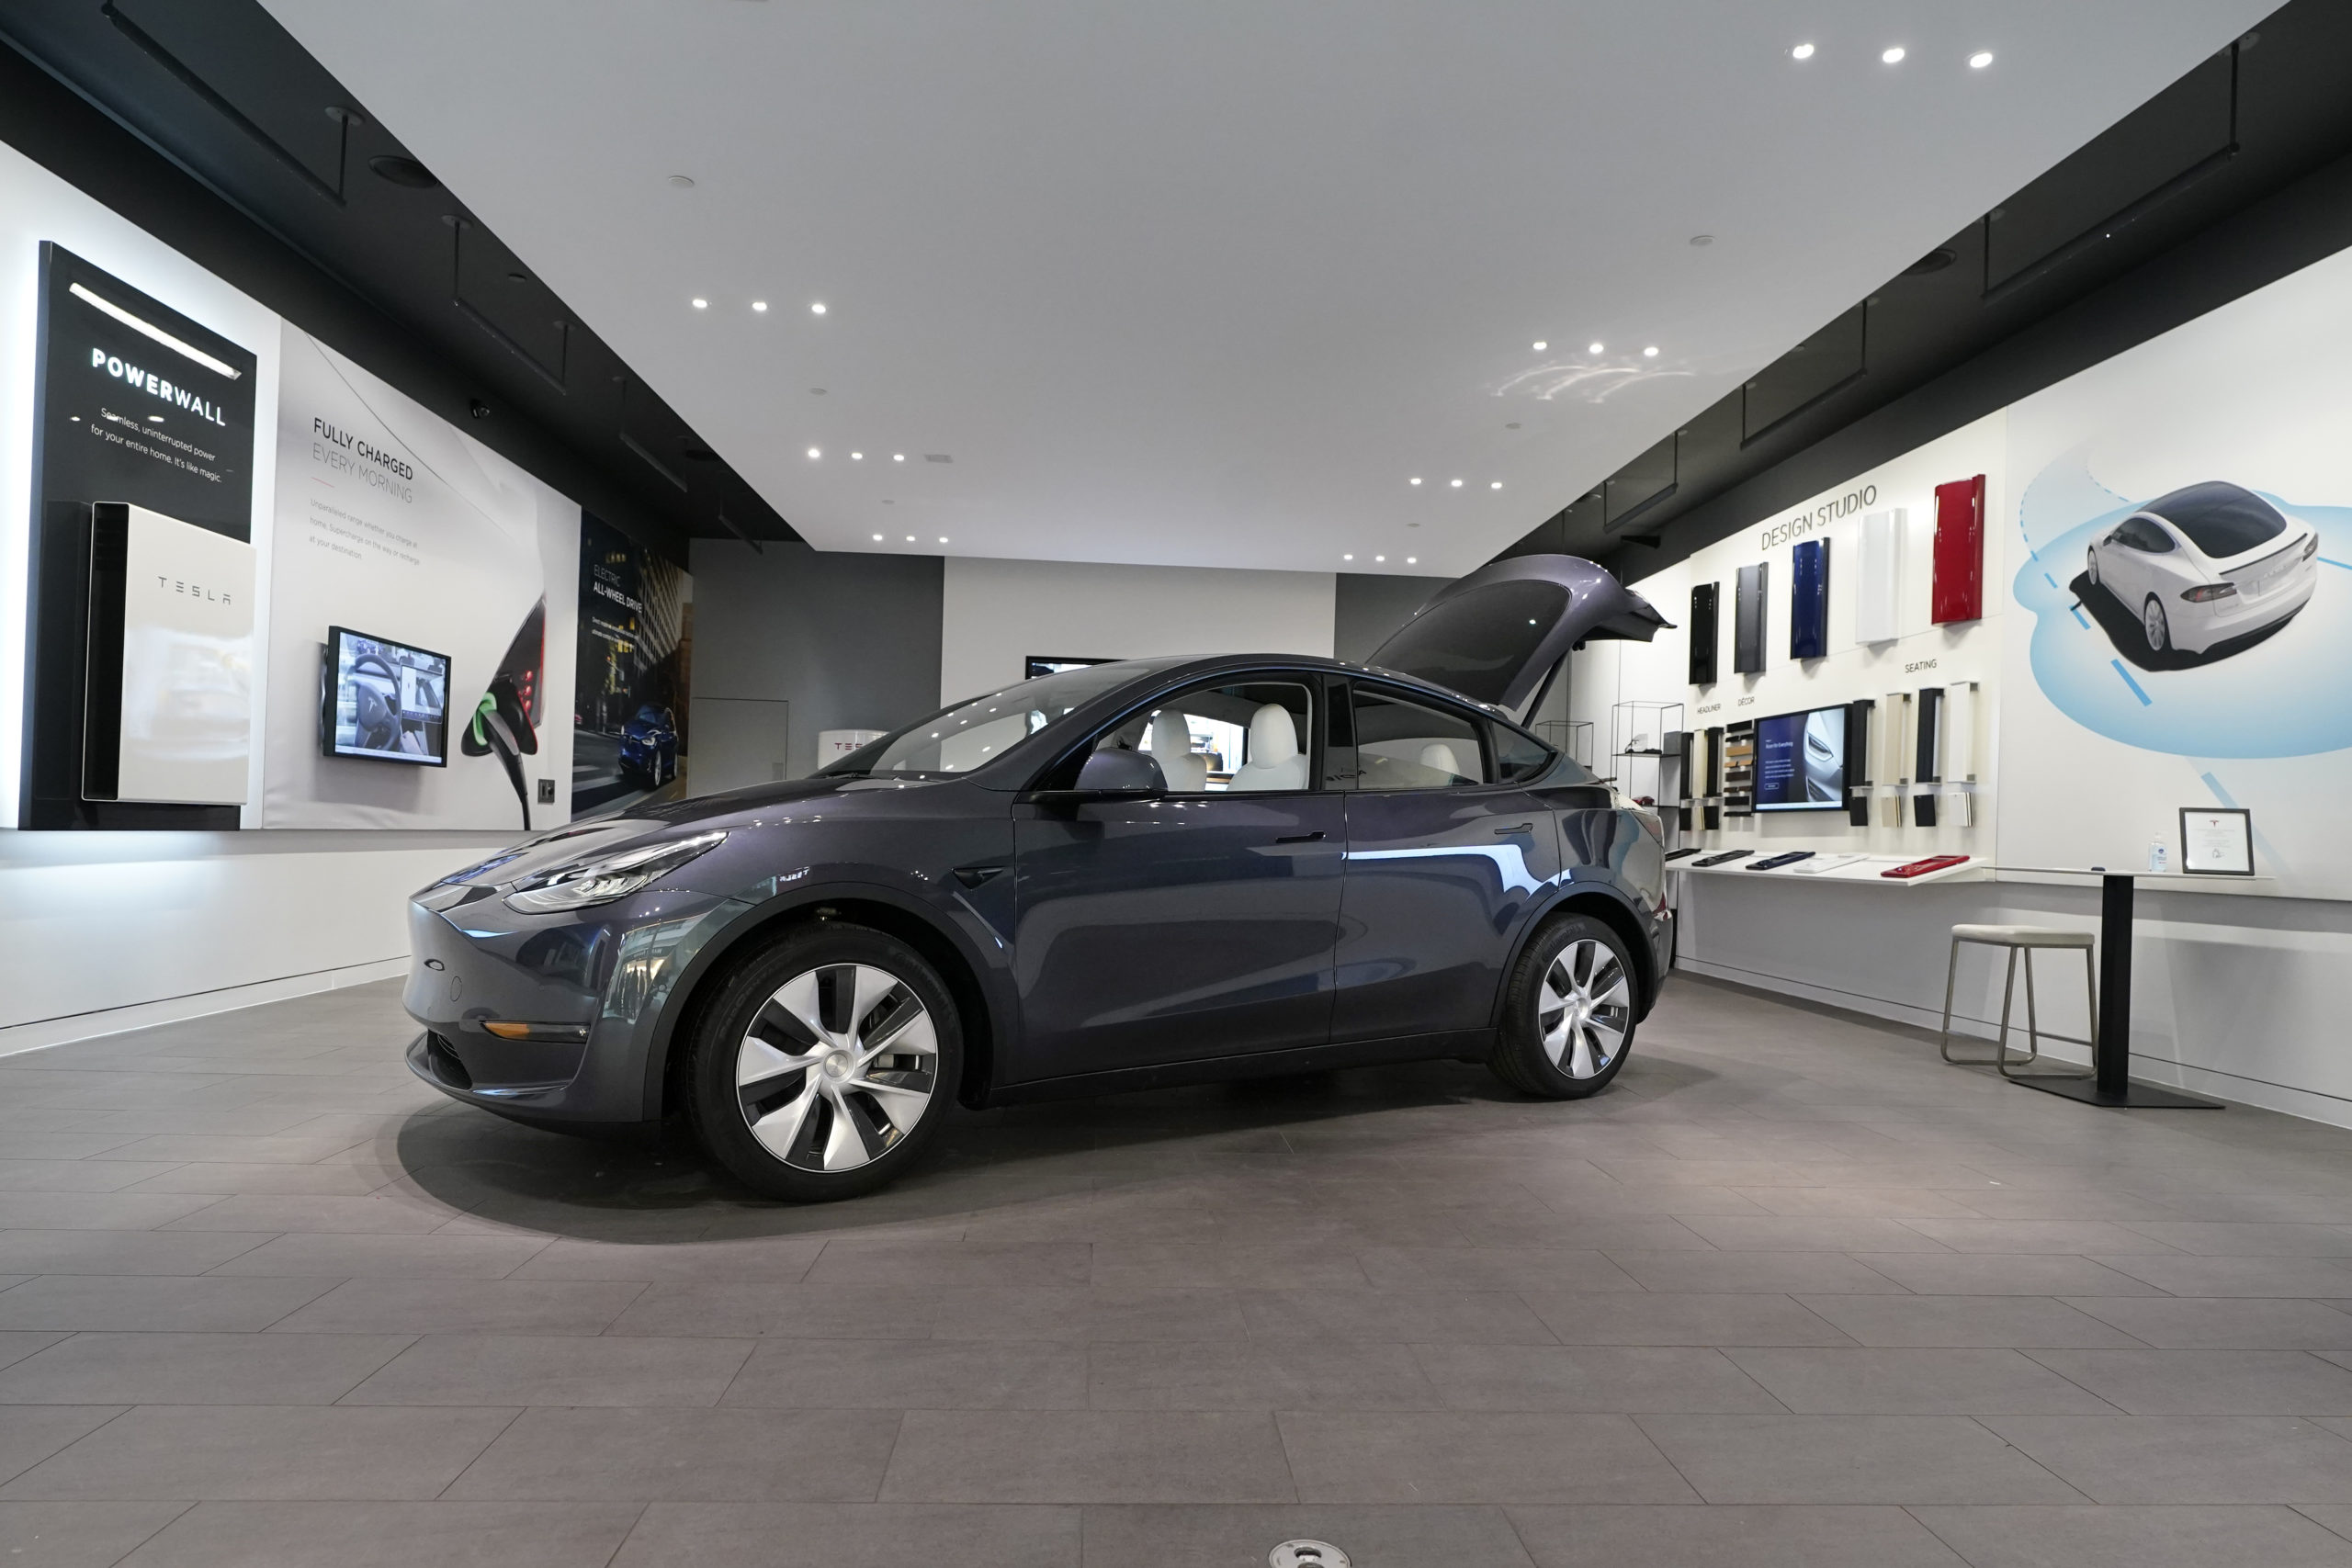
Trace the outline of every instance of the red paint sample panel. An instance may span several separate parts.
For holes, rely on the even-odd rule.
[[[1978,619],[1983,615],[1984,504],[1985,479],[1981,474],[1969,479],[1936,486],[1936,519],[1932,557],[1931,620],[1938,624]]]

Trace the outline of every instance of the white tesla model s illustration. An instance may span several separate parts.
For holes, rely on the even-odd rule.
[[[2087,576],[2137,618],[2149,652],[2199,654],[2282,624],[2307,604],[2316,585],[2318,537],[2315,529],[2243,487],[2218,479],[2192,485],[2159,497],[2092,542],[2087,552]]]

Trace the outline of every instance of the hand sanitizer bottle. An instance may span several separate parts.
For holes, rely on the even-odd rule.
[[[2148,853],[2148,871],[2153,874],[2164,874],[2169,872],[2169,846],[2160,840],[2150,842]]]

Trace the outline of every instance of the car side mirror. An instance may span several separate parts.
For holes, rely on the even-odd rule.
[[[1124,750],[1101,750],[1091,753],[1080,768],[1072,794],[1080,797],[1136,798],[1161,795],[1167,792],[1166,777],[1158,761],[1148,753]]]

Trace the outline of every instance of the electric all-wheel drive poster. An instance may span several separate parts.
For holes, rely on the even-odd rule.
[[[607,815],[650,796],[673,798],[684,792],[691,654],[692,581],[688,573],[592,515],[582,515],[581,538],[571,805],[573,816]]]
[[[283,328],[271,592],[265,822],[266,827],[536,829],[567,822],[572,630],[581,513],[577,505],[308,334]]]
[[[2352,251],[2316,264],[2023,400],[2008,411],[2010,590],[2022,612],[2006,616],[1998,857],[2004,864],[2149,867],[2153,844],[2178,863],[2181,810],[2248,808],[2263,891],[2352,897],[2352,836],[2344,831],[2347,761],[2352,759]]]

